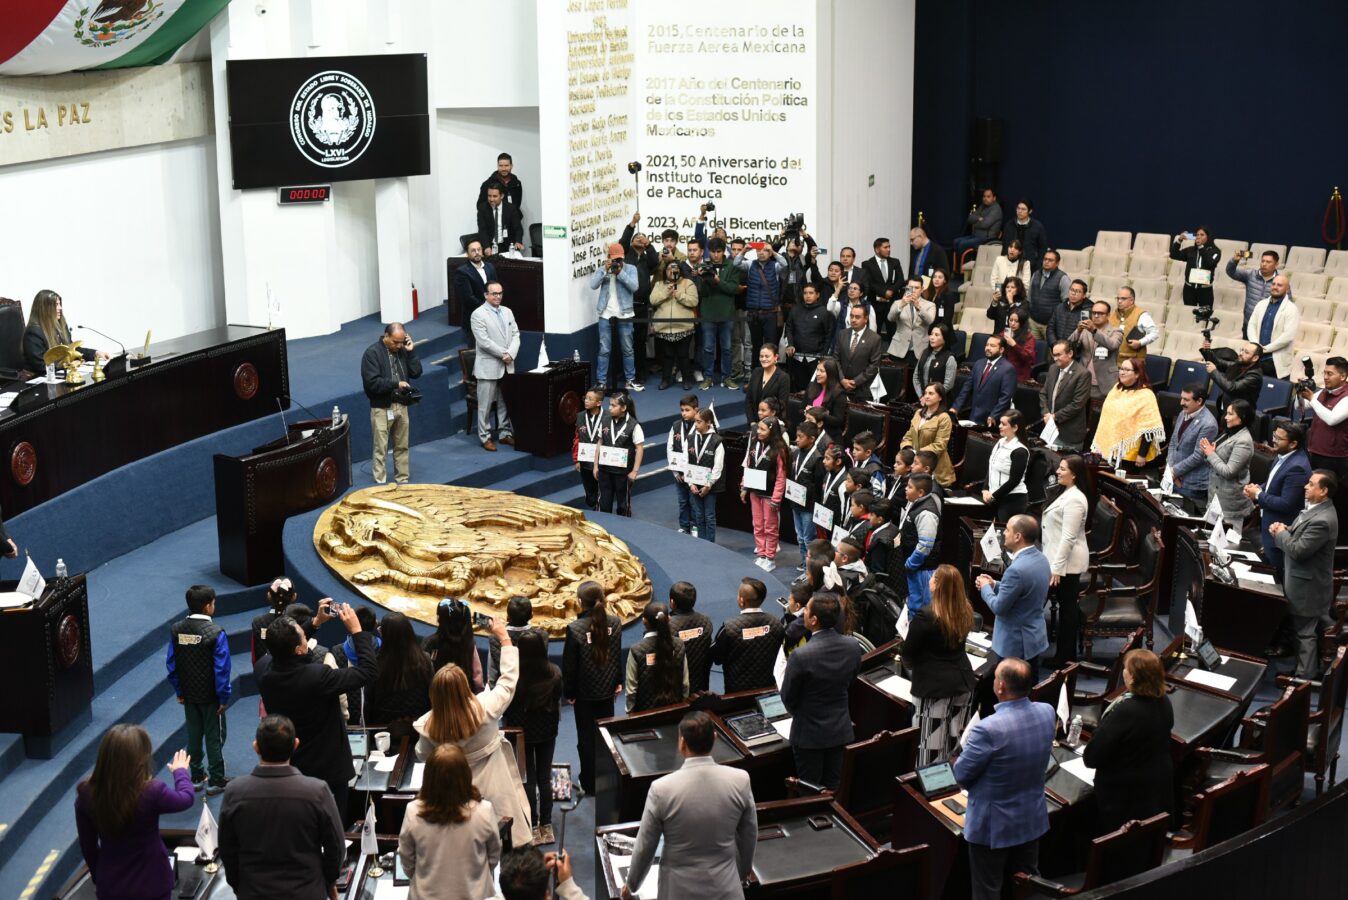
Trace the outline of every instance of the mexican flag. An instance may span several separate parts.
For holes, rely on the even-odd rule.
[[[107,69],[168,63],[175,51],[199,32],[230,0],[8,0],[0,33],[0,76],[23,76],[52,74],[91,69]]]

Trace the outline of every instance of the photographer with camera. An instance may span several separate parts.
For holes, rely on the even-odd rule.
[[[741,282],[741,271],[728,257],[724,238],[713,237],[708,244],[710,260],[694,269],[699,284],[702,343],[702,361],[704,377],[699,389],[708,390],[719,381],[725,388],[735,389],[739,386],[732,380],[734,357],[732,345],[736,311],[735,301]],[[720,363],[717,368],[718,351]]]
[[[1307,447],[1312,468],[1330,470],[1342,482],[1348,478],[1348,402],[1343,402],[1348,393],[1348,360],[1341,356],[1332,356],[1325,362],[1323,373],[1324,389],[1316,392],[1313,380],[1307,378],[1297,385],[1299,396],[1309,402],[1315,417],[1310,429]],[[1334,499],[1340,522],[1348,521],[1348,491],[1336,492]]]
[[[1261,253],[1257,269],[1253,270],[1238,268],[1239,260],[1252,258],[1252,250],[1243,250],[1235,253],[1225,267],[1226,274],[1233,280],[1243,283],[1245,291],[1241,334],[1244,334],[1256,305],[1271,294],[1271,284],[1278,272],[1279,254],[1273,250],[1266,250]]]
[[[618,332],[623,371],[627,390],[638,391],[644,388],[635,382],[634,348],[633,344],[635,307],[634,297],[639,288],[639,276],[637,267],[626,263],[624,246],[620,243],[610,244],[607,261],[593,272],[588,286],[596,292],[596,310],[599,316],[598,328],[599,344],[596,386],[603,391],[608,389],[609,365],[613,342],[612,333],[615,328]]]
[[[781,298],[782,294],[782,277],[787,265],[786,260],[771,245],[764,242],[753,242],[745,247],[744,251],[736,260],[737,266],[744,272],[747,286],[746,313],[751,342],[754,347],[760,347],[765,343],[777,343],[782,322]],[[750,365],[757,367],[756,357]],[[751,251],[755,254],[754,258],[749,257]]]
[[[1247,341],[1241,345],[1234,360],[1219,358],[1211,348],[1209,332],[1204,332],[1205,340],[1200,351],[1213,382],[1229,400],[1245,400],[1254,406],[1262,389],[1262,349],[1258,344]]]
[[[635,376],[627,379],[635,384],[629,390],[643,391],[645,378],[648,373],[647,353],[648,320],[650,315],[649,302],[652,277],[660,271],[661,255],[651,245],[649,237],[645,233],[634,232],[641,215],[636,213],[618,241],[625,252],[625,264],[635,270],[637,282],[632,299],[634,316],[632,324],[632,341]]]
[[[393,322],[385,326],[383,336],[364,352],[361,365],[363,387],[371,406],[371,427],[373,440],[372,473],[376,484],[386,483],[386,459],[389,443],[392,438],[396,481],[403,484],[409,482],[409,407],[420,401],[421,395],[408,383],[422,376],[422,365],[415,353],[415,343],[406,333],[401,322]]]
[[[477,382],[478,424],[478,435],[484,449],[493,452],[497,449],[492,440],[491,415],[495,407],[500,443],[513,446],[513,428],[505,400],[499,389],[499,383],[504,374],[515,371],[515,358],[520,348],[520,333],[512,311],[503,305],[503,286],[495,280],[486,286],[486,302],[474,311],[471,317],[471,324],[476,343],[476,350],[473,373]]]
[[[1174,237],[1170,252],[1170,259],[1185,262],[1183,301],[1185,305],[1211,309],[1213,305],[1213,281],[1221,255],[1221,249],[1211,241],[1209,229],[1201,226],[1190,232],[1182,232]],[[1182,248],[1182,244],[1186,239],[1194,241],[1192,245]]]

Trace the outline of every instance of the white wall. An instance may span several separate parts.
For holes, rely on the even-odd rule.
[[[213,145],[209,139],[104,152],[0,169],[0,192],[9,213],[0,217],[0,248],[4,248],[0,294],[29,304],[37,291],[48,287],[63,295],[68,322],[93,326],[130,344],[139,345],[150,328],[158,341],[225,324]],[[75,333],[75,338],[97,347],[109,347],[109,341],[96,335]]]
[[[871,257],[874,237],[887,236],[893,241],[892,255],[908,266],[907,233],[912,222],[911,185],[913,106],[913,51],[916,0],[851,0],[839,11],[831,1],[819,0],[818,24],[820,29],[818,127],[820,176],[817,231],[811,228],[835,260],[843,245],[855,247],[858,261]],[[874,187],[867,184],[872,173],[875,177]]]
[[[529,225],[541,221],[540,183],[539,112],[537,106],[522,108],[438,109],[437,114],[438,149],[433,164],[446,176],[441,179],[442,201],[442,227],[448,255],[458,254],[458,236],[477,230],[475,202],[481,182],[495,171],[497,154],[505,151],[513,157],[513,172],[520,178],[523,188],[522,210],[527,247]]]
[[[535,0],[494,0],[490,3],[467,3],[455,0],[437,4],[431,27],[434,48],[440,55],[432,81],[432,104],[440,109],[460,108],[535,107],[539,105],[537,38]],[[542,0],[561,4],[568,0]]]

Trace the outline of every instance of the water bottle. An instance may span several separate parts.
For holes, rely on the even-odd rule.
[[[334,427],[340,424],[341,413],[338,405],[335,404],[332,410],[331,425]]]
[[[1082,728],[1082,717],[1078,714],[1073,717],[1070,724],[1066,741],[1069,746],[1075,748],[1080,746],[1080,740]]]
[[[68,570],[63,558],[58,558],[55,568],[55,577],[58,579],[65,579],[68,575]]]
[[[581,362],[581,358],[578,349],[573,351],[573,361],[578,364]]]

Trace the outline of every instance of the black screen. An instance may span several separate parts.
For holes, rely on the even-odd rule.
[[[234,189],[430,174],[427,66],[424,53],[227,61],[227,87]]]

